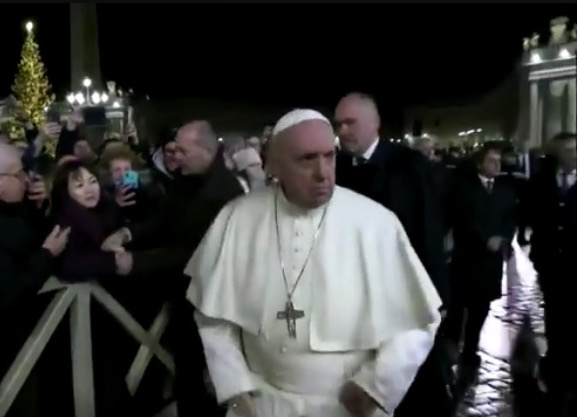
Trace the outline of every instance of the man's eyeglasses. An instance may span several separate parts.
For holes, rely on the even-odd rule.
[[[20,170],[15,173],[0,173],[0,177],[12,177],[17,179],[23,181],[26,179],[26,174],[24,170]]]

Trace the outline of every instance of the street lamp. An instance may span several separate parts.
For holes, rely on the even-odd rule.
[[[29,21],[28,21],[25,26],[25,27],[27,31],[27,32],[31,32],[33,30],[34,26],[33,22]]]
[[[69,104],[72,105],[75,103],[76,99],[75,95],[73,93],[69,93],[66,98]]]
[[[101,96],[99,92],[95,91],[93,93],[91,97],[92,101],[93,104],[97,105],[99,104],[101,100]]]
[[[92,84],[92,80],[90,78],[86,77],[85,77],[82,83],[85,88],[90,88]]]
[[[102,93],[100,96],[100,99],[102,103],[107,103],[109,99],[109,97],[106,93]]]
[[[75,99],[78,104],[82,106],[85,102],[86,100],[84,96],[81,92],[79,92],[75,95]]]
[[[89,100],[90,98],[90,88],[92,85],[92,81],[90,78],[86,77],[85,77],[82,82],[82,84],[86,90],[86,99]]]

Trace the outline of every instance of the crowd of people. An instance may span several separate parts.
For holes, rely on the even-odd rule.
[[[572,237],[577,231],[576,134],[563,132],[552,139],[546,155],[516,154],[499,143],[486,143],[466,156],[452,149],[439,161],[427,140],[418,140],[413,148],[379,139],[380,119],[376,102],[366,94],[352,93],[340,99],[331,118],[309,108],[290,111],[257,137],[230,136],[219,139],[208,120],[194,120],[166,131],[153,149],[145,148],[132,136],[105,139],[97,148],[84,137],[82,114],[74,111],[62,125],[30,126],[26,149],[0,140],[0,308],[5,336],[0,346],[0,376],[7,371],[47,300],[37,292],[51,275],[69,284],[96,281],[106,289],[147,329],[164,303],[171,304],[171,323],[162,341],[174,356],[176,368],[173,393],[180,417],[198,414],[249,417],[369,417],[374,416],[449,417],[473,383],[480,365],[479,338],[492,301],[500,297],[504,262],[515,254],[516,236],[522,246],[531,240],[531,256],[544,294],[548,350],[535,375],[551,400],[551,416],[574,415],[577,370],[561,325],[571,314],[572,279],[564,277],[577,247]],[[108,314],[94,305],[92,319],[96,416],[152,416],[166,405],[166,373],[153,362],[137,395],[131,399],[124,378],[138,348]],[[13,406],[9,416],[73,415],[68,329],[57,332]],[[55,158],[43,153],[47,138],[58,137]]]

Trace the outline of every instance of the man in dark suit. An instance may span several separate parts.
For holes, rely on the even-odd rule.
[[[173,306],[172,322],[173,350],[176,367],[175,390],[179,415],[194,415],[196,408],[210,409],[209,415],[218,416],[221,411],[216,406],[216,402],[206,390],[203,374],[206,366],[202,346],[193,317],[193,307],[184,297],[189,280],[182,273],[187,262],[222,207],[235,198],[245,193],[237,179],[225,165],[222,149],[212,127],[207,121],[200,120],[188,123],[181,127],[176,134],[176,158],[179,164],[179,169],[168,192],[163,209],[149,221],[124,228],[109,237],[102,247],[108,251],[130,243],[138,245],[139,241],[154,242],[154,247],[117,254],[117,266],[120,275],[128,275],[157,278],[147,281],[152,284],[145,287],[146,280],[140,279],[139,295],[142,299],[145,290],[151,293],[151,297],[170,301]],[[189,394],[194,391],[194,398]]]
[[[500,298],[504,262],[509,253],[516,226],[516,195],[513,181],[505,176],[499,176],[501,169],[501,151],[499,145],[488,143],[474,157],[476,171],[456,180],[451,210],[453,221],[453,232],[454,246],[451,267],[453,298],[447,317],[446,330],[447,337],[458,347],[463,335],[464,342],[459,371],[460,376],[459,387],[464,390],[473,381],[480,363],[480,359],[477,352],[482,327],[490,310],[490,305],[493,300]]]
[[[379,139],[380,119],[376,104],[370,96],[359,93],[351,93],[339,101],[335,113],[340,143],[343,150],[337,157],[337,183],[372,199],[395,213],[403,225],[411,243],[430,276],[444,302],[448,302],[449,294],[444,253],[444,225],[440,193],[435,187],[429,163],[423,156],[412,149]],[[396,412],[395,416],[426,417],[446,417],[450,401],[447,389],[448,373],[439,348],[437,345],[423,366],[405,399]]]
[[[545,326],[548,345],[547,355],[540,364],[540,376],[543,387],[551,394],[554,403],[563,403],[566,397],[577,392],[577,361],[574,354],[574,345],[566,340],[567,323],[572,323],[575,317],[574,294],[577,289],[575,269],[575,257],[577,253],[577,135],[573,133],[560,133],[551,140],[551,153],[540,165],[540,169],[530,180],[526,197],[522,202],[522,206],[527,213],[528,223],[532,230],[530,257],[538,274],[539,283],[543,293],[545,305]]]

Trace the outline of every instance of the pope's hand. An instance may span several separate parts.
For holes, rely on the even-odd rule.
[[[125,244],[129,241],[129,233],[127,229],[123,228],[114,233],[105,239],[101,246],[101,250],[108,252],[115,252],[119,250]]]
[[[348,382],[341,391],[339,398],[341,404],[352,417],[368,417],[372,415],[377,408],[377,403],[359,386],[353,382]]]
[[[230,411],[231,409],[234,415],[241,417],[261,417],[257,415],[256,408],[254,401],[251,395],[247,393],[245,393],[232,398],[228,403]]]

